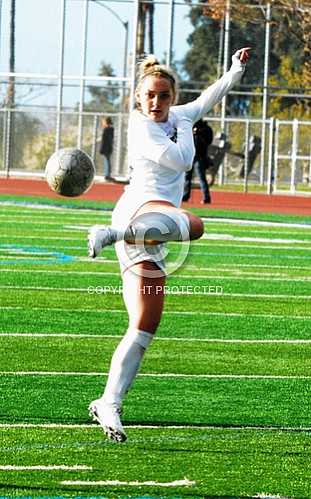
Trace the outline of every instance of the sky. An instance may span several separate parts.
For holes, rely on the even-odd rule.
[[[57,74],[59,69],[59,57],[61,18],[61,0],[16,0],[16,72]],[[90,76],[97,75],[101,60],[111,64],[117,76],[122,76],[124,58],[125,32],[123,25],[105,6],[113,10],[124,22],[129,21],[129,50],[131,52],[134,5],[132,1],[121,0],[107,1],[101,0],[103,5],[90,1],[89,8],[86,75]],[[66,0],[66,19],[64,75],[80,75],[83,34],[83,20],[84,0]],[[174,58],[179,61],[183,58],[188,48],[187,38],[192,30],[187,14],[190,8],[185,5],[176,5],[175,10],[174,37],[173,42]],[[167,49],[169,9],[168,5],[158,4],[155,8],[155,55],[162,59]],[[0,72],[8,71],[9,65],[9,20],[10,0],[2,0],[0,51]],[[29,93],[29,89],[19,87],[18,95],[20,102],[26,105],[56,105],[57,95],[56,89],[38,88]],[[79,89],[64,89],[64,106],[74,105],[79,99]],[[1,99],[4,92],[2,88]]]

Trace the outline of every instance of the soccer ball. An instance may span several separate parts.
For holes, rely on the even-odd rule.
[[[46,179],[51,189],[62,196],[74,197],[82,194],[90,188],[93,182],[95,174],[95,167],[91,158],[82,150],[73,148],[63,148],[55,152],[49,159],[46,165],[45,173]]]

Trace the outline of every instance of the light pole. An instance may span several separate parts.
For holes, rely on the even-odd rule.
[[[123,62],[123,72],[122,76],[126,78],[127,71],[128,49],[128,37],[129,25],[128,21],[123,21],[123,19],[110,7],[106,5],[100,0],[91,0],[95,3],[103,7],[111,13],[122,25],[125,31],[124,51]]]
[[[116,157],[115,162],[117,166],[117,170],[120,174],[122,167],[122,158],[123,156],[122,151],[124,147],[123,134],[123,114],[125,111],[126,82],[123,79],[122,85],[121,108],[121,112],[119,116],[119,122],[117,138]],[[95,3],[103,7],[111,13],[122,25],[125,31],[124,47],[123,58],[123,78],[127,78],[128,52],[129,30],[129,25],[128,21],[124,21],[112,8],[106,5],[99,0],[91,0]]]

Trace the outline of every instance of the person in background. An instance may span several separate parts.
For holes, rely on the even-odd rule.
[[[193,132],[195,149],[195,155],[192,167],[185,175],[185,183],[184,188],[183,201],[188,201],[191,195],[192,179],[194,171],[198,176],[201,190],[203,195],[202,204],[210,203],[211,201],[209,186],[206,177],[206,171],[212,162],[208,156],[208,146],[213,142],[213,132],[211,127],[203,120],[201,119],[196,122],[193,128]]]
[[[110,117],[106,117],[102,119],[102,133],[99,152],[103,157],[103,171],[105,180],[111,180],[111,156],[113,149],[114,129],[112,121]]]

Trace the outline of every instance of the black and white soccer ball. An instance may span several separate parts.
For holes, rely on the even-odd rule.
[[[62,196],[73,197],[78,196],[86,192],[92,185],[95,175],[95,167],[93,161],[90,156],[80,149],[72,148],[62,148],[51,155],[46,165],[45,173],[46,179],[51,189]]]

